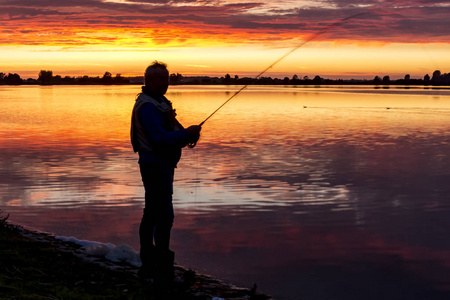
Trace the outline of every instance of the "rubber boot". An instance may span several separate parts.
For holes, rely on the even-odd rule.
[[[166,251],[160,252],[158,256],[158,259],[156,264],[157,274],[155,280],[161,284],[170,284],[174,282],[174,260],[175,254],[173,251],[167,250]]]
[[[141,278],[146,279],[152,279],[156,276],[157,270],[157,265],[158,255],[155,246],[151,245],[147,245],[149,246],[141,246],[140,255],[141,260],[142,264],[138,272],[138,274]]]

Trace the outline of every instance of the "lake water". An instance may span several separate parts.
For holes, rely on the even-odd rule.
[[[252,287],[256,282],[259,290],[281,299],[450,299],[450,89],[437,88],[311,87],[254,86],[248,88],[204,124],[200,142],[195,149],[185,149],[177,170],[174,195],[176,215],[172,238],[177,263],[244,287]],[[0,86],[0,209],[10,214],[10,221],[28,228],[81,239],[130,245],[138,250],[138,229],[143,207],[143,193],[137,161],[129,142],[130,113],[140,86]],[[172,86],[166,96],[173,101],[182,125],[198,124],[241,87],[232,86]]]

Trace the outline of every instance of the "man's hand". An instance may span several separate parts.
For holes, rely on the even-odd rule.
[[[193,125],[191,126],[186,129],[189,135],[195,135],[199,134],[201,130],[201,126],[197,125]]]
[[[188,140],[190,145],[194,145],[191,147],[193,148],[200,137],[201,126],[199,125],[192,125],[186,129],[189,135],[189,136]]]

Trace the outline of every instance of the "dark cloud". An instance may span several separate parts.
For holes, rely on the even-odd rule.
[[[0,5],[5,6],[31,7],[62,7],[93,6],[93,5],[97,6],[105,4],[102,0],[67,0],[63,1],[51,0],[42,0],[38,1],[30,0],[21,0],[18,4],[18,1],[12,0],[4,0],[0,1]]]
[[[412,30],[418,41],[450,41],[449,21],[450,7],[447,2],[426,0],[420,0],[389,3],[371,0],[334,0],[322,1],[313,6],[298,7],[273,3],[267,4],[262,1],[258,2],[231,3],[209,0],[201,1],[191,0],[179,1],[157,0],[131,0],[120,2],[94,0],[66,1],[49,0],[37,1],[28,0],[20,1],[4,0],[0,2],[0,20],[6,21],[3,30],[10,30],[25,25],[16,22],[20,19],[37,27],[44,26],[57,26],[51,22],[57,20],[59,25],[71,28],[95,26],[108,26],[108,28],[129,28],[133,30],[141,28],[162,29],[172,28],[200,34],[199,28],[205,32],[212,30],[222,34],[237,34],[245,30],[256,35],[292,34],[292,36],[317,32],[338,21],[351,16],[357,16],[340,25],[341,30],[337,34],[333,35],[333,39],[339,38],[363,40],[391,40],[402,41],[406,35],[410,40]]]
[[[6,13],[10,18],[14,18],[14,19],[22,17],[24,18],[27,17],[45,16],[58,15],[70,15],[73,13],[62,12],[55,10],[51,10],[32,8],[8,7],[3,10],[5,15]]]

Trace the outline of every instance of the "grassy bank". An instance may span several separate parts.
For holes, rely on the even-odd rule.
[[[268,299],[270,298],[247,289],[233,288],[208,277],[177,267],[177,273],[181,280],[177,283],[162,287],[140,279],[132,268],[121,268],[114,270],[105,267],[97,263],[89,262],[74,254],[76,251],[80,252],[76,245],[59,241],[50,236],[31,232],[19,227],[9,224],[5,215],[1,213],[0,218],[0,299],[7,299],[211,299],[215,297],[226,299]]]

